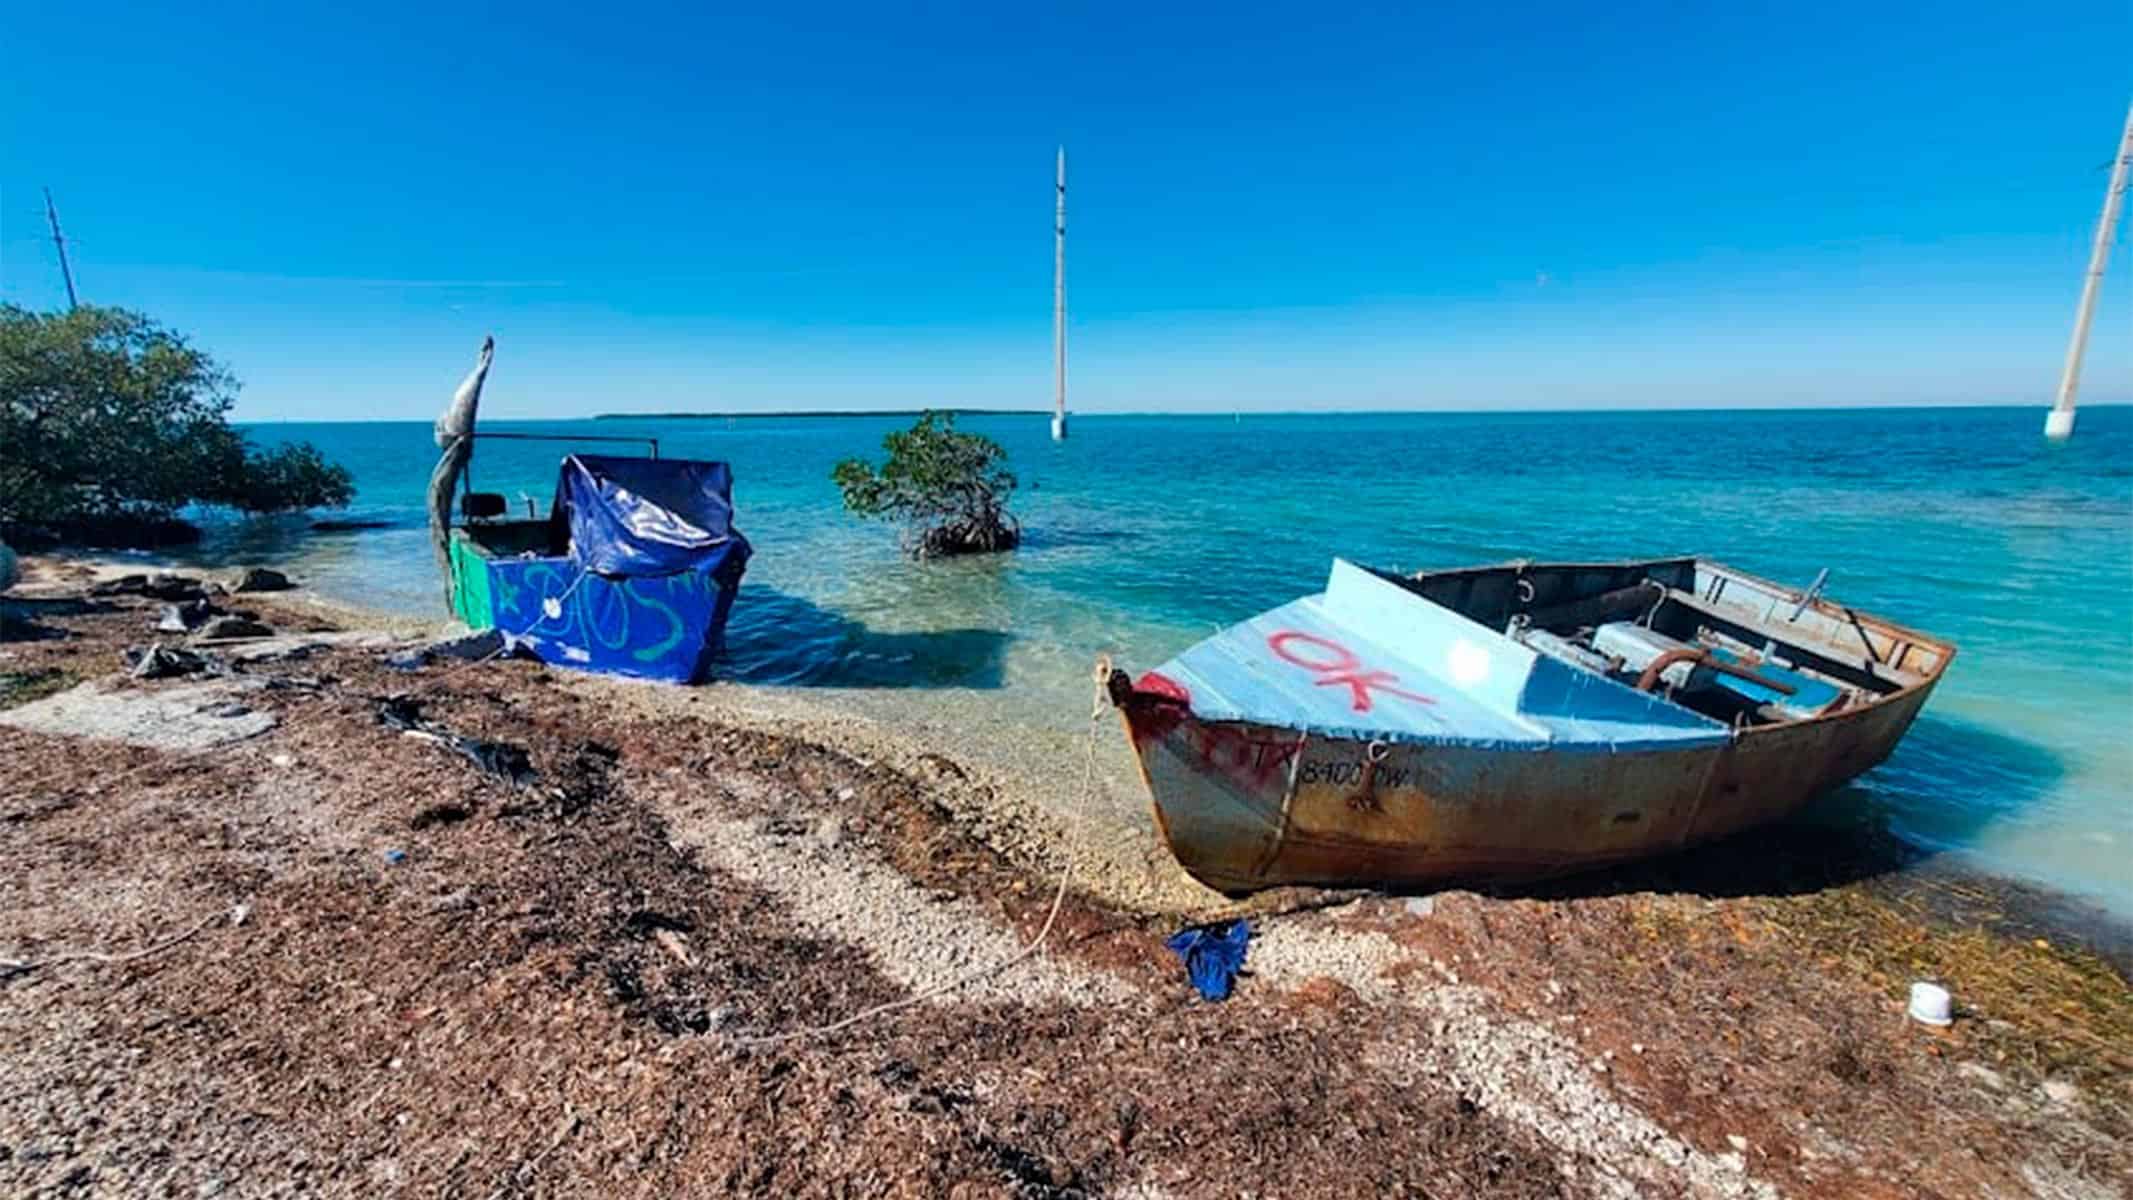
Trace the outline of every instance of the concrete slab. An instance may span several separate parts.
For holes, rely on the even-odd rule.
[[[129,687],[110,681],[91,681],[47,698],[0,712],[0,725],[49,735],[108,740],[178,753],[196,753],[263,734],[277,724],[274,715],[248,708],[243,697],[265,686],[257,679],[214,679],[205,681]]]

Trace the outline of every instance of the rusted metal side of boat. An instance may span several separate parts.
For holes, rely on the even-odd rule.
[[[1381,636],[1357,628],[1354,602],[1337,612],[1331,602],[1347,568],[1350,588],[1383,588],[1340,563],[1327,592],[1225,632],[1233,660],[1261,640],[1270,652],[1226,676],[1187,655],[1135,681],[1118,672],[1111,682],[1167,844],[1186,870],[1212,887],[1233,893],[1286,884],[1428,884],[1546,877],[1659,853],[1774,821],[1888,758],[1954,654],[1948,643],[1710,562],[1683,559],[1614,564],[1513,564],[1401,578],[1371,571],[1421,603],[1406,613],[1379,594],[1367,618],[1399,627]],[[1635,687],[1596,676],[1555,680],[1566,669],[1496,633],[1537,617],[1566,630],[1632,603],[1642,605],[1647,628],[1676,631],[1701,646],[1759,646],[1739,674],[1788,692],[1774,677],[1832,696],[1814,715],[1780,719],[1764,704],[1723,721],[1662,696],[1637,697],[1646,710],[1601,711],[1628,704]],[[1262,680],[1351,708],[1352,730],[1319,714],[1293,721],[1262,716],[1280,705],[1241,697]],[[1289,627],[1314,615],[1335,621],[1299,632]]]

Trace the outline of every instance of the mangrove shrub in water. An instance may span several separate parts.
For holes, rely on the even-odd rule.
[[[1004,506],[1016,486],[1015,477],[1002,466],[1006,452],[989,437],[955,430],[953,414],[928,411],[909,430],[890,432],[882,442],[888,458],[879,468],[857,457],[839,462],[831,472],[849,510],[860,515],[904,521],[903,548],[916,558],[1007,550],[1019,544],[1020,526]]]
[[[30,541],[62,539],[138,545],[197,533],[176,516],[188,504],[223,506],[254,513],[345,505],[353,496],[351,476],[306,443],[259,449],[226,422],[239,385],[216,360],[148,317],[125,309],[84,306],[67,312],[42,313],[0,304],[0,530]]]

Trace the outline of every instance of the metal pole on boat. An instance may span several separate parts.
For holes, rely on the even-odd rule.
[[[69,301],[70,310],[78,307],[76,288],[66,250],[66,241],[60,227],[59,220],[49,187],[43,189],[46,202],[48,222],[62,272]]]
[[[1055,408],[1050,429],[1054,440],[1065,440],[1067,432],[1066,395],[1066,355],[1064,255],[1066,229],[1066,159],[1063,144],[1057,151],[1056,170],[1054,325],[1055,387]]]
[[[2133,160],[2133,105],[2129,105],[2126,123],[2114,159],[2101,217],[2098,223],[2071,338],[2055,403],[2046,420],[2045,433],[2048,438],[2061,439],[2071,436],[2075,421],[2075,398],[2092,319],[2127,184],[2128,163]]]

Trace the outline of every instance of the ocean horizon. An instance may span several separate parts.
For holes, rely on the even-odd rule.
[[[1704,415],[1734,413],[1910,413],[1944,411],[2034,412],[2039,430],[2050,405],[1927,401],[1915,402],[1813,405],[1754,403],[1736,405],[1619,407],[1403,408],[1214,409],[1069,409],[1070,420],[1163,417],[1217,419],[1406,416],[1579,416]],[[784,418],[810,420],[913,418],[929,411],[976,417],[1036,417],[1048,419],[1054,408],[1048,404],[1008,407],[934,406],[930,407],[725,410],[599,411],[570,417],[542,417],[483,411],[483,427],[499,424],[543,424],[602,421],[680,421]],[[365,425],[428,422],[431,418],[395,417],[349,417],[326,420],[309,417],[232,418],[241,429],[266,430],[291,425]],[[2082,399],[2078,410],[2133,408],[2133,397]]]

